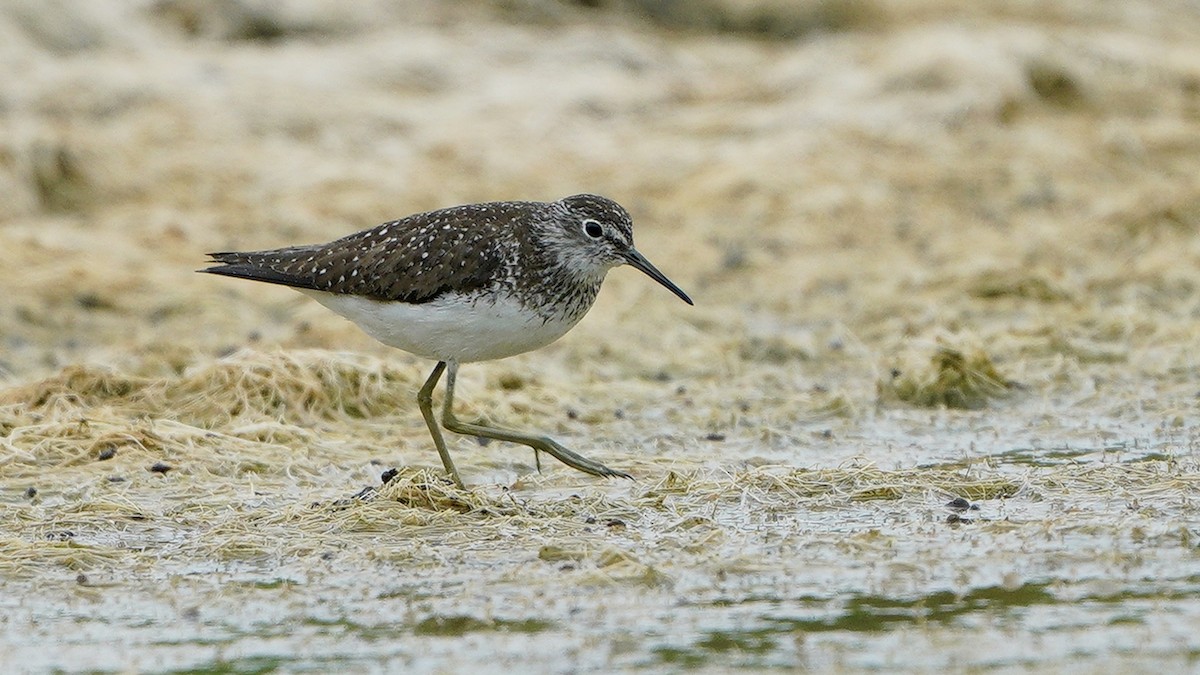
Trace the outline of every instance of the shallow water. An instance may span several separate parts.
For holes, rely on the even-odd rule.
[[[135,520],[114,515],[76,527],[60,512],[78,497],[43,492],[31,502],[7,490],[7,513],[57,548],[48,568],[33,554],[6,574],[4,659],[33,671],[71,669],[82,662],[97,670],[267,670],[512,668],[595,670],[753,667],[852,670],[1164,668],[1183,672],[1195,666],[1200,558],[1196,554],[1200,481],[1189,439],[1152,437],[1121,446],[985,450],[974,428],[942,410],[942,434],[977,448],[972,458],[913,463],[926,440],[879,436],[859,447],[892,446],[903,450],[910,469],[887,470],[856,457],[836,469],[738,468],[698,445],[689,459],[715,468],[614,483],[582,479],[556,466],[542,478],[526,477],[511,489],[485,484],[462,496],[467,513],[419,506],[384,489],[375,499],[339,501],[330,484],[354,485],[362,472],[340,470],[305,479],[326,485],[292,490],[281,485],[197,504],[171,497],[163,482],[199,480],[200,475],[164,475],[156,487],[139,487]],[[84,488],[94,503],[119,503],[101,481]],[[947,506],[953,496],[968,496],[959,510]]]

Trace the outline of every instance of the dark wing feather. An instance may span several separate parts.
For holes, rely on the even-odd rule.
[[[253,252],[220,252],[208,253],[214,263],[222,264],[196,271],[201,272],[266,282],[300,288],[316,289],[313,279],[307,279],[301,274],[288,271],[298,269],[297,260],[305,259],[319,247],[297,247],[293,248]]]
[[[523,227],[538,204],[526,202],[501,202],[448,208],[393,221],[325,244],[260,251],[209,253],[214,262],[221,264],[198,271],[308,289],[412,303],[427,302],[450,290],[467,292],[482,288],[492,281],[505,259],[504,241],[513,234],[505,231]]]

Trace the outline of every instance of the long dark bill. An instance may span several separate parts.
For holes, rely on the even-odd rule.
[[[687,294],[671,281],[641,254],[635,250],[630,249],[625,255],[628,264],[643,272],[650,277],[668,289],[689,305],[695,305]]]

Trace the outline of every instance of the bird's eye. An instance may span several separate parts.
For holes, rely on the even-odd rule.
[[[584,231],[589,237],[596,238],[600,238],[603,233],[603,228],[599,223],[593,220],[586,220],[584,223]]]

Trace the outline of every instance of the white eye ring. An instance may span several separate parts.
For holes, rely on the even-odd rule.
[[[591,219],[584,219],[582,223],[584,231],[589,237],[599,239],[603,234],[603,227],[598,221]]]

